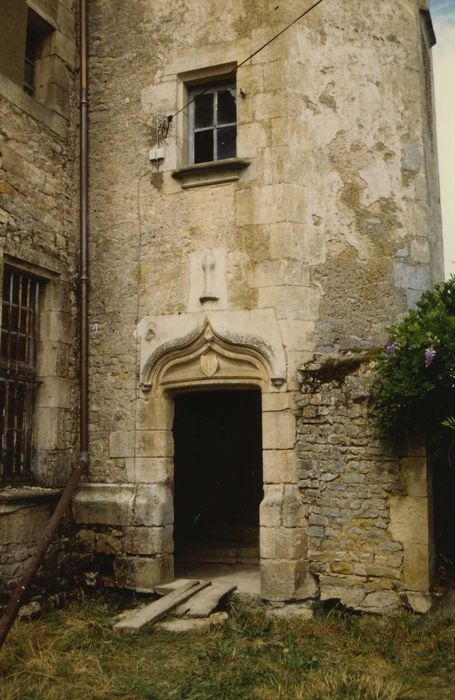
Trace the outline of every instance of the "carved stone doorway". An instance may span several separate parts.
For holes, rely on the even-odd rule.
[[[173,427],[174,443],[174,539],[176,572],[183,571],[190,565],[214,564],[259,565],[259,508],[263,496],[261,409],[261,391],[254,389],[217,389],[209,391],[189,392],[175,395],[175,415]]]

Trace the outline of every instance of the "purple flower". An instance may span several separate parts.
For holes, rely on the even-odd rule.
[[[430,366],[435,358],[436,354],[437,354],[435,349],[431,346],[431,347],[425,349],[424,356],[425,360],[424,360],[426,368]]]
[[[397,351],[397,345],[391,340],[389,340],[385,346],[385,354],[390,357],[395,355]]]

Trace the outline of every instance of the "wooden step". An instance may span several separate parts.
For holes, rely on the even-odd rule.
[[[214,583],[190,598],[178,606],[174,612],[175,615],[180,616],[186,615],[192,618],[208,617],[212,611],[216,609],[220,601],[223,597],[237,588],[236,584],[228,583]]]
[[[120,615],[118,620],[113,626],[113,630],[117,632],[132,633],[141,629],[144,625],[154,623],[168,612],[204,588],[210,585],[210,581],[196,581],[190,580],[178,588],[159,599],[141,608],[126,611]]]

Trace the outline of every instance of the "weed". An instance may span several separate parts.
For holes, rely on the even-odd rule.
[[[367,674],[350,674],[345,672],[341,674],[336,674],[332,673],[325,676],[320,684],[321,687],[311,691],[311,695],[308,695],[305,689],[300,694],[296,694],[296,700],[307,700],[309,697],[312,700],[398,700],[403,691],[403,686],[399,683],[381,678],[373,677]]]

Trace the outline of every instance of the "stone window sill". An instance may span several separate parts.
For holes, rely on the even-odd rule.
[[[15,487],[11,486],[0,488],[0,504],[15,505],[34,504],[38,502],[56,500],[63,490],[59,488],[50,488],[29,486]]]
[[[16,85],[5,77],[0,74],[0,95],[32,117],[38,122],[44,125],[63,138],[66,136],[66,130],[67,124],[66,119],[46,106],[38,102],[23,91],[22,88]]]
[[[184,189],[188,188],[232,182],[239,180],[242,171],[248,167],[251,161],[249,159],[235,158],[228,159],[190,165],[173,171],[172,176],[181,182]]]

